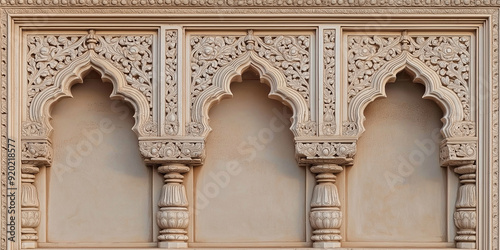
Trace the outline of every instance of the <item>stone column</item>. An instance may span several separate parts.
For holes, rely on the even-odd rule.
[[[39,168],[37,166],[30,164],[22,164],[21,171],[22,174],[21,177],[21,238],[22,248],[37,248],[37,242],[38,238],[36,230],[40,223],[40,219],[39,202],[37,190],[33,184],[35,180],[35,175],[39,172]]]
[[[164,175],[165,183],[163,186],[158,204],[161,210],[157,212],[157,223],[160,229],[158,240],[159,240],[158,247],[163,248],[187,248],[187,242],[188,238],[186,230],[189,224],[188,200],[185,187],[183,184],[183,174],[190,172],[190,167],[182,164],[171,164],[167,165],[163,165],[158,168],[158,172]]]
[[[340,234],[340,228],[342,221],[342,213],[340,210],[340,201],[337,188],[335,184],[336,178],[336,174],[340,173],[343,169],[341,166],[334,164],[323,164],[310,167],[310,171],[315,174],[317,183],[314,189],[311,202],[310,222],[313,229],[314,229],[312,237],[314,248],[336,248],[341,246],[340,241],[342,238]]]
[[[477,204],[476,191],[476,165],[469,164],[460,166],[454,168],[454,172],[459,175],[460,185],[458,192],[456,203],[456,210],[454,213],[454,221],[458,231],[455,240],[457,248],[468,249],[476,249],[476,237],[477,215],[476,208]]]

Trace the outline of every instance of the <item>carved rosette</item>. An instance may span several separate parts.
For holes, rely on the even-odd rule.
[[[335,112],[336,106],[335,87],[335,29],[329,29],[323,31],[323,123],[321,127],[323,135],[334,135],[336,131],[336,127],[335,118],[336,114]]]
[[[335,184],[336,178],[336,174],[340,173],[343,169],[341,166],[333,164],[325,164],[321,165],[311,166],[310,171],[315,174],[317,183],[313,191],[311,202],[310,222],[313,229],[314,229],[312,237],[314,248],[325,248],[340,247],[340,241],[342,238],[340,234],[340,228],[342,221],[342,212],[339,210],[341,205],[337,188]]]
[[[164,129],[166,135],[177,135],[179,130],[178,109],[178,93],[177,76],[178,58],[177,60],[178,52],[178,37],[177,30],[167,30],[165,37],[165,116]]]
[[[258,36],[254,35],[252,30],[249,30],[247,35],[233,36],[191,36],[190,44],[191,48],[190,58],[191,74],[190,97],[191,109],[203,91],[213,87],[213,80],[215,73],[222,68],[231,64],[232,61],[247,53],[256,53],[262,58],[268,61],[277,69],[282,72],[286,80],[286,86],[295,91],[304,99],[306,103],[310,104],[310,78],[311,72],[310,53],[311,39],[310,35],[291,35],[273,36],[275,35]],[[202,135],[206,129],[201,122],[204,117],[198,117],[199,113],[191,111],[191,119],[186,126],[186,131],[188,135],[197,136]],[[308,117],[307,120],[301,121],[297,130],[297,134],[305,136],[317,134],[317,124]]]
[[[35,180],[35,175],[39,172],[39,168],[34,165],[28,164],[23,164],[21,168],[21,236],[21,240],[22,248],[36,248],[38,238],[36,229],[40,223],[40,219],[39,202],[37,190],[33,184]]]
[[[475,137],[476,135],[475,126],[474,122],[468,121],[464,121],[460,122],[457,122],[453,124],[452,133],[453,137]]]
[[[159,241],[158,246],[161,248],[186,248],[188,238],[186,230],[189,224],[189,218],[187,194],[183,182],[184,174],[190,171],[190,167],[182,164],[171,164],[158,167],[158,172],[164,175],[165,183],[162,189],[158,205],[160,209],[157,213],[157,223],[160,229],[158,239]]]

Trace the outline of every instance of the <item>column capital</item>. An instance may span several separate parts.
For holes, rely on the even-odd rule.
[[[204,140],[201,138],[194,138],[191,140],[168,140],[155,138],[139,139],[139,148],[144,161],[149,164],[170,165],[176,163],[190,165],[202,165],[204,158]]]
[[[356,152],[356,141],[315,140],[311,140],[303,141],[296,141],[296,154],[297,160],[300,164],[305,165],[314,164],[312,165],[333,164],[344,165],[352,163],[354,156]]]

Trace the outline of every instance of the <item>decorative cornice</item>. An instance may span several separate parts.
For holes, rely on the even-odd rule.
[[[142,8],[155,7],[198,7],[209,8],[232,7],[251,7],[255,8],[284,7],[371,7],[369,8],[378,7],[500,7],[500,1],[496,0],[435,0],[431,1],[413,0],[335,0],[328,1],[326,0],[249,0],[245,1],[237,0],[184,0],[180,1],[168,0],[49,0],[0,0],[0,7],[18,6],[27,7],[115,7],[119,8],[128,7]]]

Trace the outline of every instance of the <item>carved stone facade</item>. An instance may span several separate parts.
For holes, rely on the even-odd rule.
[[[138,150],[145,164],[163,176],[160,190],[151,185],[154,208],[151,217],[155,222],[153,241],[116,247],[202,248],[207,247],[225,248],[233,246],[196,240],[197,193],[195,181],[199,177],[193,168],[203,168],[208,144],[210,108],[223,99],[234,96],[230,86],[232,82],[241,81],[245,72],[255,72],[259,81],[270,88],[268,97],[279,101],[292,110],[291,127],[297,166],[306,167],[306,193],[304,203],[308,219],[300,242],[257,243],[239,242],[234,247],[242,248],[269,247],[357,248],[346,234],[345,219],[350,207],[344,206],[346,177],[360,148],[357,143],[365,130],[365,108],[377,98],[386,97],[386,84],[395,81],[399,72],[407,72],[415,83],[425,85],[423,98],[433,100],[443,111],[438,167],[445,169],[449,183],[457,183],[454,190],[446,190],[447,195],[458,194],[453,207],[447,210],[449,227],[439,243],[432,241],[363,243],[362,247],[401,248],[424,248],[499,249],[498,210],[498,106],[498,10],[500,2],[490,1],[304,1],[196,1],[70,0],[40,1],[2,0],[1,5],[2,157],[2,249],[53,248],[71,248],[70,244],[50,241],[47,224],[49,173],[54,165],[54,152],[63,148],[53,145],[52,108],[61,98],[72,97],[71,87],[81,82],[90,71],[97,72],[103,82],[112,84],[111,98],[125,101],[133,109]],[[82,248],[114,247],[113,243],[90,243]],[[228,174],[235,173],[234,167],[228,167]]]

